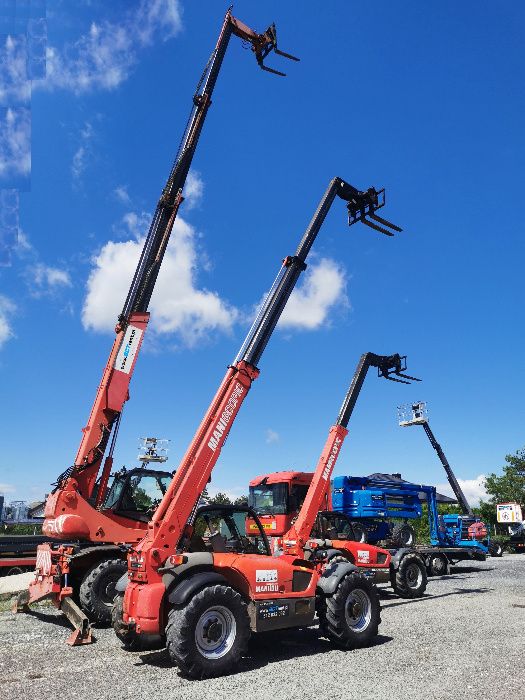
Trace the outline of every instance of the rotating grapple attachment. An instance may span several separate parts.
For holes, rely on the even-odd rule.
[[[233,28],[233,32],[242,39],[251,45],[251,49],[254,53],[258,64],[262,70],[281,76],[285,76],[285,73],[269,67],[264,64],[264,60],[272,50],[276,54],[288,59],[295,61],[299,61],[300,59],[279,49],[277,45],[277,34],[275,24],[270,25],[266,31],[261,34],[257,34],[246,25],[232,16],[231,21]]]
[[[348,199],[348,224],[351,225],[359,221],[379,232],[389,236],[393,236],[395,232],[401,232],[402,228],[377,215],[376,211],[385,205],[385,192],[384,188],[378,191],[372,187],[363,192],[355,190]]]
[[[413,381],[421,381],[421,380],[412,376],[405,374],[407,367],[406,360],[406,356],[400,356],[398,353],[391,356],[382,356],[377,365],[378,371],[378,377],[382,377],[389,380],[405,384],[409,384]]]

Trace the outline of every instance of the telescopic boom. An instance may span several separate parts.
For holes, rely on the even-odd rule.
[[[123,407],[129,396],[129,386],[149,319],[148,307],[179,208],[183,200],[183,191],[210,104],[213,92],[231,36],[235,35],[250,45],[261,68],[279,75],[285,74],[266,67],[263,61],[271,51],[293,60],[297,59],[277,49],[277,38],[275,24],[259,35],[227,11],[218,40],[197,87],[190,115],[172,168],[157,205],[130,288],[116,326],[116,336],[91,411],[73,466],[59,476],[56,487],[46,506],[44,532],[52,537],[63,536],[56,517],[68,511],[74,499],[70,498],[68,503],[63,503],[59,493],[69,489],[85,499],[93,498],[96,479],[112,432],[111,448],[106,459],[94,503],[99,509],[102,505],[113,462],[113,452]],[[77,533],[69,527],[67,536],[86,536],[86,527],[79,524]]]
[[[368,352],[361,357],[342,405],[336,423],[330,428],[328,437],[318,462],[309,488],[296,520],[290,529],[283,537],[284,552],[298,556],[302,556],[302,550],[310,535],[316,518],[325,500],[330,487],[330,480],[344,440],[348,433],[347,428],[368,371],[369,367],[377,367],[379,377],[406,384],[419,380],[404,373],[406,369],[406,357],[398,354],[383,356]]]
[[[400,426],[405,427],[416,425],[422,426],[444,469],[449,483],[464,514],[474,518],[474,514],[463,492],[447,459],[441,446],[436,439],[430,427],[428,420],[428,414],[425,402],[420,401],[412,404],[398,407],[399,421]]]
[[[449,483],[464,514],[474,517],[474,514],[454,474],[441,446],[436,439],[429,425],[428,421],[424,421],[423,427],[428,438],[432,446],[435,450],[445,470],[447,477]]]
[[[306,267],[305,261],[330,208],[337,196],[346,201],[349,214],[349,225],[373,215],[384,203],[384,190],[377,191],[373,187],[366,191],[360,191],[339,178],[334,178],[330,183],[294,255],[286,258],[270,291],[238,354],[226,374],[185,455],[176,471],[172,482],[154,515],[147,534],[143,541],[136,546],[130,556],[130,562],[138,557],[144,561],[148,560],[146,552],[151,551],[150,565],[157,568],[176,547],[187,523],[207,483],[238,412],[254,380],[260,374],[257,366],[282,312],[299,277]],[[402,230],[383,220],[385,224],[395,230]]]

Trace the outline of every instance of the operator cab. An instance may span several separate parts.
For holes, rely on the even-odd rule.
[[[249,488],[249,506],[255,510],[259,515],[284,515],[299,511],[306,496],[311,480],[312,475],[308,473],[296,472],[278,472],[268,477],[259,478],[251,482]]]
[[[162,499],[173,477],[172,472],[158,471],[139,467],[128,471],[125,467],[114,475],[113,482],[104,502],[103,510],[108,510],[117,515],[139,521],[148,522]]]
[[[312,538],[336,540],[357,541],[351,521],[345,514],[329,511],[322,511],[318,513],[312,532]]]
[[[246,506],[236,506],[212,504],[207,506],[200,507],[197,511],[192,525],[188,527],[182,547],[185,552],[202,552],[271,555],[269,543],[258,517],[252,509]],[[248,531],[248,521],[251,525]],[[258,527],[253,527],[254,522]]]

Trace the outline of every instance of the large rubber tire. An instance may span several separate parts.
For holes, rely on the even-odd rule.
[[[321,632],[334,644],[345,649],[368,646],[377,635],[380,622],[380,604],[377,589],[368,579],[357,573],[352,573],[343,578],[333,595],[318,599],[318,613]]]
[[[220,676],[228,673],[235,667],[246,650],[251,633],[247,607],[240,594],[230,587],[222,585],[211,585],[195,594],[187,605],[169,612],[166,628],[166,644],[170,657],[177,665],[183,674],[194,679],[200,679]]]
[[[7,576],[22,574],[23,573],[30,570],[30,568],[28,567],[14,566],[2,572],[0,575]]]
[[[115,596],[111,614],[111,624],[116,635],[126,649],[131,651],[140,647],[140,639],[134,632],[122,629],[123,611],[123,606],[124,594],[118,594]]]
[[[366,528],[359,522],[355,521],[351,523],[354,534],[354,541],[362,543],[366,543],[368,539],[368,534]]]
[[[391,571],[391,583],[395,593],[403,598],[413,599],[422,597],[426,589],[427,583],[427,574],[425,565],[420,556],[415,553],[411,552],[404,555],[396,571]]]
[[[105,560],[97,563],[86,572],[81,582],[79,593],[80,605],[91,621],[100,625],[109,626],[112,621],[112,611],[115,594],[115,586],[117,582],[127,570],[126,560],[114,558]]]
[[[391,539],[395,546],[402,547],[411,547],[415,545],[416,539],[415,529],[410,525],[406,523],[396,523],[393,528]]]
[[[488,545],[489,553],[492,557],[502,557],[503,553],[503,548],[500,543],[491,540]]]
[[[428,559],[427,572],[428,576],[443,576],[449,574],[449,563],[448,559],[445,554],[441,553],[437,553],[435,554],[431,554]]]

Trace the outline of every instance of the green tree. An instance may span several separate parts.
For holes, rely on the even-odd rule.
[[[30,535],[41,534],[41,522],[38,522],[34,524],[4,524],[0,531],[0,535],[10,536],[11,535]]]
[[[246,495],[242,495],[240,496],[234,500],[233,505],[240,506],[247,505],[248,503],[248,498]]]
[[[497,522],[496,506],[498,503],[511,502],[515,502],[521,505],[525,505],[525,448],[522,448],[512,455],[506,455],[505,458],[506,463],[503,467],[501,476],[491,472],[486,478],[485,483],[485,488],[489,497],[487,502],[481,501],[479,510],[482,517],[485,522],[493,524]]]
[[[225,494],[221,492],[218,492],[215,496],[211,497],[211,503],[214,503],[224,505],[231,505],[231,499]]]
[[[428,508],[426,502],[423,505],[423,513],[421,518],[408,521],[414,527],[416,534],[416,542],[419,544],[430,544],[430,530],[428,518]],[[447,514],[455,514],[459,512],[459,506],[456,504],[438,504],[438,513],[442,515]]]

